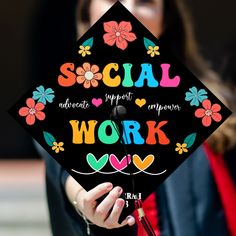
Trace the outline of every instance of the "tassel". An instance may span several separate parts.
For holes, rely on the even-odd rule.
[[[135,209],[136,209],[138,213],[139,219],[145,230],[148,235],[149,236],[156,236],[156,235],[147,217],[144,212],[142,205],[142,201],[139,199],[137,200],[135,200]]]

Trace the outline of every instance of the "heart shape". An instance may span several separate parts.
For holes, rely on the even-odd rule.
[[[108,160],[109,156],[108,154],[104,154],[98,161],[96,158],[92,153],[88,153],[86,157],[87,161],[91,168],[95,170],[96,171],[98,171],[102,169],[106,164]]]
[[[135,101],[136,105],[137,105],[141,108],[142,107],[146,104],[146,99],[142,98],[144,99],[140,99],[138,97]]]
[[[134,155],[133,156],[133,162],[136,167],[140,170],[143,171],[149,167],[153,162],[155,158],[154,159],[154,155],[151,155],[151,154],[145,157],[146,158],[142,161],[140,157],[138,157],[140,156],[136,154]]]
[[[131,156],[129,155],[128,154],[126,158],[126,155],[120,162],[118,159],[116,156],[117,155],[111,154],[109,159],[111,164],[113,167],[115,169],[119,171],[120,171],[126,168],[131,162]]]
[[[104,101],[100,98],[97,99],[95,98],[92,99],[92,104],[98,108],[103,102]]]

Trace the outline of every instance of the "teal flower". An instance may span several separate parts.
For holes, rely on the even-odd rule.
[[[190,105],[193,106],[199,106],[200,103],[202,103],[202,101],[208,98],[207,93],[204,89],[200,89],[199,92],[196,87],[189,88],[190,92],[186,92],[185,95],[186,95],[185,100],[187,101],[191,101]]]
[[[31,97],[35,100],[37,100],[45,105],[46,103],[47,102],[52,103],[53,101],[54,96],[55,98],[54,91],[50,88],[48,88],[45,90],[44,86],[40,85],[42,86],[40,86],[36,88],[37,90],[33,92],[33,97]]]

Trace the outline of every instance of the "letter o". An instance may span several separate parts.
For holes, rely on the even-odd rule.
[[[99,125],[98,133],[98,137],[101,142],[105,144],[112,144],[116,143],[119,139],[119,133],[117,131],[118,127],[116,127],[116,124],[110,120],[105,120],[107,121],[102,122],[100,126]],[[107,128],[110,127],[111,129],[111,134],[109,135],[107,135]]]

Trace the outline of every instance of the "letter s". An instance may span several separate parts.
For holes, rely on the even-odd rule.
[[[63,75],[59,75],[58,78],[58,82],[60,86],[65,87],[69,87],[75,84],[76,82],[76,74],[72,71],[76,68],[74,68],[74,64],[72,63],[67,63],[63,64],[60,68],[60,70]],[[66,77],[62,76],[65,75]]]

